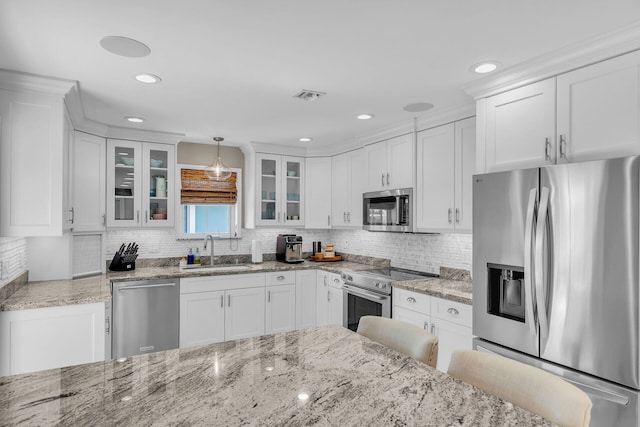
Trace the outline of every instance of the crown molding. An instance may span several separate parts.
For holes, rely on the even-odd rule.
[[[503,70],[495,74],[477,80],[462,86],[464,91],[475,99],[490,96],[570,71],[640,49],[640,21],[600,36],[594,37],[572,45],[564,47],[521,63]]]
[[[476,106],[474,102],[458,106],[432,114],[416,118],[416,131],[424,130],[471,117],[476,116]]]
[[[299,147],[288,145],[273,144],[269,143],[254,142],[250,142],[250,144],[253,149],[255,153],[298,156],[303,157],[306,155],[307,147]]]
[[[77,81],[63,79],[43,76],[5,69],[0,69],[0,89],[48,95],[56,95],[62,97],[66,94],[73,88],[77,86]]]
[[[110,139],[116,139],[136,141],[151,142],[170,144],[176,145],[185,138],[185,134],[166,132],[155,131],[140,129],[135,129],[126,127],[108,126],[106,134],[104,136]]]

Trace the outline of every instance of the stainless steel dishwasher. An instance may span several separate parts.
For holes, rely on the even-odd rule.
[[[112,330],[112,357],[117,358],[177,348],[179,344],[179,278],[128,282],[112,282],[113,319]]]

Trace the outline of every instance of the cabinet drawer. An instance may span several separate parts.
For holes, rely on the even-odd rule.
[[[431,296],[424,294],[401,289],[393,288],[393,305],[405,308],[422,313],[423,314],[429,315],[431,311]]]
[[[270,272],[266,273],[266,285],[269,286],[287,284],[295,284],[296,280],[295,275],[295,271],[280,271],[276,272]]]
[[[433,317],[449,321],[463,326],[470,327],[472,326],[472,306],[470,305],[464,304],[435,297],[432,297],[431,304],[431,313]]]
[[[393,306],[392,313],[392,318],[397,320],[412,324],[421,328],[425,330],[430,331],[431,324],[430,320],[430,316],[411,310],[395,305]]]
[[[185,294],[197,292],[204,292],[246,288],[265,287],[265,273],[251,273],[249,274],[237,274],[231,275],[209,276],[182,278],[180,280],[180,293]]]

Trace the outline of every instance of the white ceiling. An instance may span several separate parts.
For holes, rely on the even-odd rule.
[[[639,0],[485,0],[481,1],[387,0],[181,0],[0,0],[0,68],[78,81],[86,117],[104,124],[185,134],[185,140],[204,143],[219,134],[233,145],[254,142],[293,145],[331,146],[378,129],[409,121],[417,114],[404,111],[403,106],[417,101],[435,104],[432,114],[472,102],[460,87],[480,77],[468,71],[472,64],[485,60],[498,60],[507,68],[535,57],[640,21]],[[136,39],[151,47],[151,54],[143,58],[119,57],[100,48],[99,40],[112,34]],[[291,97],[301,89],[328,92],[325,98],[306,103]],[[157,74],[164,80],[158,85],[143,85],[132,78],[142,72]],[[137,126],[124,121],[123,116],[141,116],[147,121]],[[356,114],[370,112],[377,116],[371,121],[355,120]],[[303,135],[315,139],[310,143],[297,142]]]

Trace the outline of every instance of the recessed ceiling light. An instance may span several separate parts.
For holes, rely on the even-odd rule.
[[[298,141],[303,142],[308,142],[312,141],[312,138],[304,137],[298,139],[300,140]]]
[[[108,36],[100,39],[100,45],[106,50],[114,54],[127,57],[143,57],[149,55],[151,51],[148,46],[136,40],[130,38],[118,36]]]
[[[403,110],[410,112],[423,112],[431,109],[435,106],[433,104],[424,102],[417,102],[419,103],[415,103],[409,104],[403,107]]]
[[[140,123],[144,122],[144,120],[143,118],[135,117],[134,117],[129,116],[124,118],[130,122],[135,123]]]
[[[150,74],[146,73],[144,74],[139,74],[135,76],[136,80],[142,83],[152,84],[161,82],[161,78],[160,77],[153,74]]]
[[[361,114],[357,116],[357,119],[364,120],[368,120],[373,118],[375,116],[372,114],[364,113],[366,114]]]
[[[480,63],[479,63],[472,66],[470,69],[472,71],[479,74],[484,74],[492,72],[498,69],[500,65],[500,63],[495,61],[488,61]]]

